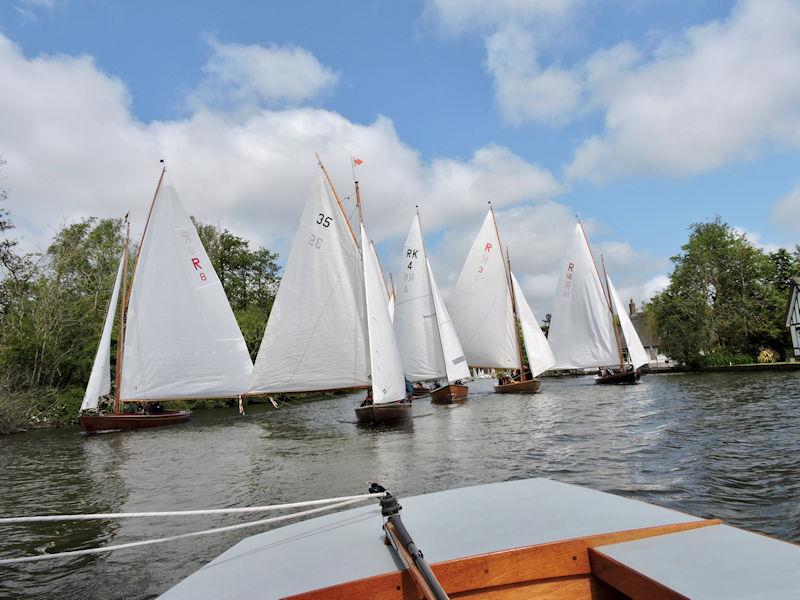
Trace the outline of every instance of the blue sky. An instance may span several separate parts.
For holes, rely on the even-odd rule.
[[[159,154],[167,155],[176,185],[190,211],[285,252],[313,172],[313,152],[319,149],[346,194],[349,154],[363,157],[362,177],[372,230],[388,269],[418,202],[444,285],[453,281],[488,200],[494,200],[523,272],[520,279],[535,304],[546,308],[569,222],[576,213],[588,224],[593,243],[606,252],[621,293],[645,300],[669,270],[668,257],[679,251],[690,223],[720,215],[766,248],[797,243],[800,230],[800,77],[800,7],[792,1],[519,0],[334,3],[103,2],[99,0],[11,0],[0,5],[0,74],[18,100],[0,100],[0,152],[8,162],[2,175],[15,221],[31,247],[42,243],[60,223],[89,215],[111,216],[128,206],[145,204]]]

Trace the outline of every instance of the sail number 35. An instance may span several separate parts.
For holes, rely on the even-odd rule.
[[[317,218],[316,223],[326,228],[330,227],[331,222],[332,218],[322,213],[319,213]],[[323,242],[323,238],[314,234],[312,234],[309,240],[309,245],[315,248],[319,249]]]

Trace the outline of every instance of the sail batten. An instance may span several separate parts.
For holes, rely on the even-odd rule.
[[[554,366],[556,362],[547,339],[544,334],[512,271],[511,273],[512,284],[517,307],[517,311],[528,360],[528,365],[531,370],[533,378]]]
[[[605,294],[582,227],[579,222],[576,227],[572,246],[566,260],[557,288],[548,336],[548,341],[556,361],[556,368],[568,369],[597,367],[618,364],[619,360],[612,317]]]
[[[352,235],[349,225],[321,174],[312,188],[298,227],[256,360],[250,388],[252,393],[295,392],[368,386],[370,382],[366,317],[364,306],[364,285],[361,254]]]
[[[127,252],[123,252],[117,272],[99,344],[81,406],[81,410],[90,410],[98,407],[100,397],[109,394],[111,390],[111,372],[110,359],[111,337],[113,329],[113,324],[119,297],[122,278]]]
[[[154,201],[140,249],[128,307],[120,392],[122,401],[233,397],[246,391],[252,367],[247,348],[221,284],[196,231],[171,184],[163,180]]]
[[[449,311],[469,365],[474,367],[515,369],[519,367],[520,361],[514,318],[512,301],[509,288],[505,261],[497,234],[493,212],[489,211],[484,220],[481,230],[472,245],[464,265],[455,285],[449,305]]]

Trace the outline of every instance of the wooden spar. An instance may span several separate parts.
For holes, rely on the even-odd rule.
[[[395,298],[396,296],[395,287],[392,274],[390,271],[389,276],[390,276],[391,290],[391,298]]]
[[[445,377],[449,385],[454,382],[451,382],[447,373],[447,358],[444,353],[444,348],[439,325],[439,318],[436,309],[436,303],[433,302],[434,313],[436,320],[436,329],[440,343],[439,346],[441,350],[442,361],[445,366]],[[420,230],[420,237],[422,241],[423,257],[425,261],[425,267],[428,277],[429,288],[431,287],[430,284],[431,277],[427,260],[427,250],[424,239],[424,236],[422,232],[421,221],[419,214],[419,209],[417,204],[416,209],[416,217],[418,221]]]
[[[503,263],[506,270],[506,278],[508,290],[512,303],[512,309],[515,334],[517,340],[519,360],[520,375],[521,381],[526,381],[526,375],[523,361],[522,344],[519,330],[517,326],[518,315],[511,277],[510,264],[505,259]],[[495,216],[491,202],[489,202],[490,211],[495,228],[496,235],[502,258],[502,245]]]
[[[522,344],[520,328],[521,330],[521,321],[518,314],[516,296],[513,287],[513,281],[510,290],[511,288],[512,308],[514,319],[515,331],[517,339],[518,351],[520,358],[520,382],[526,382],[526,370],[524,369]],[[507,271],[510,280],[511,273],[510,256],[508,246],[506,252]]]
[[[126,288],[129,252],[130,225],[127,213],[125,217],[126,232],[123,256],[122,281],[121,279],[122,301],[119,317],[119,328],[117,344],[117,352],[115,382],[114,409],[114,414],[120,414],[122,407],[121,397],[120,393],[125,329],[125,321],[127,305],[127,292]]]
[[[363,210],[360,197],[360,193],[359,182],[356,180],[354,180],[356,197],[356,201],[359,214],[359,219],[362,225],[364,221]]]
[[[336,191],[332,181],[318,154],[314,154],[322,171],[346,222],[352,237],[358,248],[359,245],[357,239],[340,197]]]
[[[601,263],[603,268],[606,285],[606,293],[612,320],[612,325],[614,329],[615,337],[619,356],[621,372],[625,373],[624,359],[622,351],[620,335],[612,307],[612,303],[608,277],[604,262],[604,258],[601,253]]]

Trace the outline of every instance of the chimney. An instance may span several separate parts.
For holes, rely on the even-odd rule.
[[[634,316],[636,313],[636,305],[632,297],[629,302],[629,310],[630,316]]]

